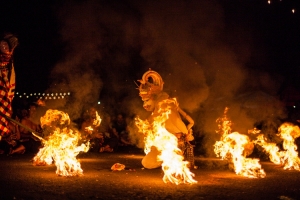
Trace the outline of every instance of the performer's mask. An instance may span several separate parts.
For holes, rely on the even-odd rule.
[[[7,42],[4,40],[3,39],[0,43],[0,46],[1,54],[10,54],[9,50],[9,46]]]
[[[150,70],[143,74],[142,80],[139,80],[140,84],[141,83],[138,89],[139,89],[139,94],[143,101],[144,102],[143,107],[148,111],[154,111],[155,105],[155,97],[162,91],[163,87],[163,81],[160,75],[156,72],[149,69]]]
[[[155,100],[152,98],[147,98],[149,99],[145,99],[143,100],[144,104],[143,102],[143,108],[148,111],[153,112],[155,108]]]
[[[0,44],[0,66],[4,66],[8,64],[10,61],[13,54],[13,52],[15,48],[18,44],[18,39],[14,36],[11,34],[7,34],[1,39]]]

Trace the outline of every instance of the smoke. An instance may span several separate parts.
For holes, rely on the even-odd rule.
[[[195,120],[195,136],[203,139],[201,148],[213,149],[212,145],[218,138],[214,131],[217,127],[215,120],[221,116],[225,107],[229,106],[238,129],[242,129],[243,125],[251,128],[259,121],[271,118],[284,117],[282,107],[277,103],[263,111],[259,109],[268,102],[272,102],[280,87],[280,82],[274,80],[274,75],[256,68],[249,68],[249,63],[254,60],[260,66],[267,65],[267,60],[261,59],[264,49],[262,44],[258,54],[255,48],[260,42],[253,39],[251,27],[228,23],[228,14],[220,1],[214,0],[196,1],[142,1],[132,0],[116,2],[90,0],[65,3],[57,5],[61,39],[65,46],[65,54],[60,62],[56,65],[51,74],[52,83],[49,90],[58,89],[62,91],[67,90],[72,93],[72,98],[65,101],[63,105],[59,105],[73,118],[78,118],[85,104],[93,104],[102,96],[105,109],[111,112],[125,112],[126,116],[133,117],[138,115],[146,118],[148,114],[142,108],[142,103],[133,81],[139,80],[146,71],[150,68],[160,74],[164,81],[164,89],[172,97],[178,98],[181,108],[188,112]]]
[[[51,75],[52,82],[49,90],[70,91],[72,96],[61,105],[52,105],[62,108],[69,113],[71,118],[78,118],[86,106],[95,104],[100,99],[100,93],[103,97],[103,107],[111,112],[113,112],[124,105],[117,106],[131,93],[126,90],[129,87],[136,91],[132,76],[133,69],[132,60],[132,56],[137,50],[139,28],[137,25],[139,20],[134,10],[126,11],[128,5],[120,3],[114,4],[104,1],[92,1],[82,1],[61,3],[56,6],[58,19],[60,24],[60,32],[61,40],[65,46],[63,58],[53,69]]]

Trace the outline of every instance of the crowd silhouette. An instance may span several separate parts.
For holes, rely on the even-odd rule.
[[[122,151],[126,149],[138,148],[130,141],[129,130],[127,123],[128,120],[125,114],[118,112],[110,114],[110,113],[98,110],[96,106],[91,106],[84,110],[80,118],[74,122],[78,128],[78,130],[81,134],[83,140],[90,142],[89,152],[104,153],[102,152],[112,153],[118,151]],[[36,102],[32,102],[25,105],[16,105],[11,118],[7,118],[9,122],[10,132],[7,136],[0,141],[0,154],[12,155],[15,154],[36,154],[43,145],[39,138],[34,135],[42,137],[50,133],[44,134],[48,130],[43,130],[39,118],[42,117],[45,111],[45,102],[41,105]],[[100,115],[101,122],[97,126],[92,123],[96,120],[96,115]],[[39,111],[43,109],[43,112]]]

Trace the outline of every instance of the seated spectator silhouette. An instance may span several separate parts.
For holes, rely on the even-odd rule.
[[[112,124],[110,115],[106,114],[103,117],[103,119],[99,128],[99,130],[103,136],[104,138],[103,142],[100,147],[99,152],[113,152],[118,146],[118,139],[117,135],[113,133]]]
[[[98,152],[101,144],[103,143],[104,137],[99,131],[99,124],[95,124],[95,120],[97,120],[97,111],[95,107],[90,107],[86,112],[84,115],[82,125],[81,123],[81,128],[82,138],[85,140],[89,140],[91,145],[90,146],[90,150],[88,151],[97,152]]]
[[[10,144],[11,146],[10,150],[10,154],[24,154],[25,152],[25,147],[20,141],[20,133],[19,126],[16,124],[12,122],[9,122],[9,126],[11,131],[11,140]],[[19,121],[19,120],[16,116],[16,120]]]
[[[19,127],[20,133],[20,139],[21,143],[25,146],[26,150],[26,152],[36,153],[38,152],[40,147],[41,147],[41,141],[40,141],[34,136],[33,136],[32,132],[21,126]],[[40,125],[33,122],[32,117],[34,116],[36,109],[36,105],[34,104],[30,104],[28,109],[23,109],[22,111],[22,115],[21,124],[29,128],[37,133],[41,133],[42,131]]]
[[[119,145],[122,146],[130,146],[131,144],[130,140],[129,139],[129,133],[127,124],[125,119],[124,118],[123,114],[119,113],[117,116],[117,118],[113,121],[112,125],[112,129],[114,134],[119,140]]]
[[[0,154],[4,154],[2,153],[9,154],[23,154],[25,151],[25,147],[21,144],[20,139],[20,135],[19,126],[13,122],[9,121],[8,126],[10,130],[10,132],[9,136],[4,139],[6,140],[2,140],[0,143]],[[19,121],[17,117],[16,118],[15,120]]]

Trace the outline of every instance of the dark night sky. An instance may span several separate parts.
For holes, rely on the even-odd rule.
[[[17,35],[20,44],[15,51],[15,65],[17,76],[17,90],[27,92],[43,92],[43,90],[47,89],[48,79],[48,75],[51,69],[60,57],[60,45],[58,39],[59,38],[58,31],[58,24],[55,18],[55,15],[52,8],[52,4],[43,2],[35,3],[39,1],[6,1],[1,3],[1,32],[11,32]]]
[[[299,32],[300,7],[296,0],[271,0],[270,4],[265,0],[228,0],[198,1],[194,0],[180,1],[139,1],[135,0],[113,1],[78,0],[74,1],[23,1],[12,0],[1,2],[1,30],[12,32],[18,35],[20,43],[15,52],[15,64],[17,76],[17,90],[22,92],[71,91],[79,104],[93,102],[101,95],[109,94],[110,101],[117,99],[127,101],[133,97],[139,98],[133,82],[141,78],[143,73],[151,68],[161,74],[165,82],[165,88],[171,95],[181,97],[183,107],[191,112],[199,107],[203,102],[218,97],[228,98],[243,92],[259,90],[271,95],[276,95],[285,87],[290,84],[300,88],[298,82],[300,45]],[[297,12],[292,13],[293,7]]]
[[[288,76],[294,76],[293,71],[299,68],[299,26],[299,2],[290,0],[272,0],[270,5],[267,0],[255,0],[251,1],[235,0],[231,1],[225,0],[217,1],[222,8],[225,26],[228,31],[224,36],[228,43],[238,50],[239,39],[246,40],[250,38],[251,42],[254,47],[247,65],[254,68],[262,68],[272,73],[273,70]],[[16,67],[18,72],[19,90],[39,90],[41,91],[47,89],[50,80],[47,75],[59,60],[64,58],[64,44],[60,37],[62,25],[58,15],[63,4],[55,1],[7,1],[1,3],[1,30],[13,32],[18,35],[20,41],[20,45],[16,51],[15,56]],[[118,11],[123,12],[126,18],[126,9],[125,3],[107,3],[110,1],[97,1],[109,7],[119,6]],[[137,45],[130,56],[138,57],[142,47]],[[296,13],[292,15],[291,8],[296,8]],[[76,4],[89,1],[72,1]],[[132,58],[137,60],[137,62],[143,62],[138,58]],[[234,30],[234,34],[230,35],[230,30]],[[128,1],[128,4],[135,1]],[[68,5],[64,7],[68,10]]]

